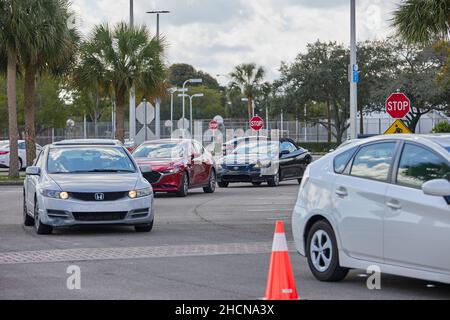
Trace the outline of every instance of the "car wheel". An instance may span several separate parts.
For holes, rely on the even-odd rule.
[[[307,254],[309,267],[316,279],[325,282],[337,282],[343,280],[347,275],[350,269],[342,268],[339,264],[339,256],[336,238],[331,226],[326,221],[319,221],[313,225],[308,234],[307,243]]]
[[[23,207],[23,217],[24,225],[28,227],[33,226],[34,224],[34,219],[30,216],[29,216],[27,212],[26,199],[24,194]]]
[[[189,179],[187,173],[185,172],[182,177],[182,182],[179,191],[177,192],[177,196],[180,197],[185,197],[188,195],[189,185]]]
[[[136,225],[135,227],[135,231],[139,233],[147,233],[152,231],[154,222],[152,221],[150,224],[146,225]]]
[[[53,229],[52,227],[42,223],[39,216],[39,207],[37,201],[35,202],[34,219],[34,226],[37,234],[42,235],[48,235],[52,233]]]
[[[227,188],[229,185],[229,183],[227,182],[219,182],[218,184],[220,188]]]
[[[212,170],[209,178],[209,182],[207,187],[203,188],[204,192],[207,193],[211,194],[215,192],[216,186],[216,174],[214,170]]]
[[[20,171],[21,171],[23,167],[23,163],[20,157],[18,160],[19,165],[18,163],[19,172]]]
[[[255,186],[261,186],[262,184],[262,182],[253,182],[252,185]]]
[[[278,187],[280,182],[280,178],[279,174],[277,174],[268,179],[268,185],[271,187]]]

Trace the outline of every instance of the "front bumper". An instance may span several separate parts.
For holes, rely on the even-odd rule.
[[[154,192],[176,192],[180,190],[182,179],[184,172],[182,171],[177,173],[171,174],[155,173],[151,174],[154,176],[145,177],[151,184]]]
[[[218,182],[234,183],[251,182],[267,182],[274,174],[270,172],[266,172],[269,170],[260,169],[256,169],[252,166],[242,167],[236,166],[234,169],[232,166],[228,167],[223,167],[223,166],[218,169],[217,178]]]
[[[153,194],[149,196],[137,199],[122,199],[114,201],[106,201],[98,202],[74,200],[76,199],[63,200],[41,197],[39,206],[40,210],[39,214],[42,222],[43,223],[53,227],[67,227],[89,225],[127,225],[132,226],[149,224],[153,222],[154,218],[154,197]]]

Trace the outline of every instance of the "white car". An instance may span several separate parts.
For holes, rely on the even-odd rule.
[[[311,164],[305,173],[300,189],[297,203],[293,213],[293,233],[298,253],[307,257],[310,269],[318,280],[331,282],[343,280],[350,269],[366,269],[371,266],[378,266],[383,273],[446,283],[450,283],[450,135],[392,135],[366,139],[338,150]]]
[[[9,156],[10,152],[9,145],[9,141],[5,140],[4,141],[0,141],[0,168],[9,168],[9,163],[10,159]],[[23,140],[19,140],[18,143],[19,166],[19,170],[25,169],[26,167],[26,142]],[[36,144],[36,155],[37,157],[42,150],[42,148],[40,145]]]

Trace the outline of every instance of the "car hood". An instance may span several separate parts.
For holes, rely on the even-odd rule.
[[[135,158],[136,162],[141,166],[143,165],[147,165],[151,166],[152,170],[155,171],[161,171],[166,170],[170,168],[172,168],[178,165],[184,165],[185,163],[184,159],[183,158],[173,159],[157,159],[139,158]]]
[[[229,165],[250,164],[255,164],[259,161],[263,161],[272,160],[274,159],[270,156],[266,154],[262,154],[256,155],[258,154],[238,155],[233,155],[233,154],[222,158],[219,162],[220,164]]]
[[[128,174],[109,174],[50,174],[49,176],[63,191],[70,192],[119,192],[133,190],[135,189],[138,181],[138,173]]]

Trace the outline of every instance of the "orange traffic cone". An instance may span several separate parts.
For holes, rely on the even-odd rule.
[[[289,255],[284,226],[283,221],[277,221],[276,226],[269,272],[268,277],[267,290],[266,288],[265,300],[297,300],[299,299]]]

